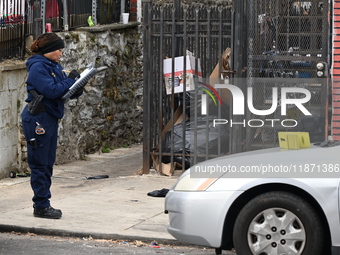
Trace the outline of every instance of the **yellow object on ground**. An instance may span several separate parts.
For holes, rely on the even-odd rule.
[[[279,143],[280,147],[286,149],[293,149],[308,148],[311,146],[310,141],[309,133],[307,132],[280,132],[278,133]]]

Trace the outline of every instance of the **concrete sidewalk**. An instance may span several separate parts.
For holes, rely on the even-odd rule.
[[[37,218],[33,217],[33,211],[31,199],[33,194],[29,182],[29,177],[6,178],[0,181],[0,231],[13,231],[66,236],[87,237],[111,239],[126,238],[124,239],[173,241],[174,239],[166,230],[168,223],[168,216],[164,214],[164,198],[146,196],[148,192],[165,188],[170,188],[178,177],[172,177],[162,176],[157,173],[151,173],[147,175],[136,175],[142,165],[142,145],[137,145],[130,148],[117,149],[109,153],[88,155],[87,160],[75,162],[63,165],[55,166],[52,188],[52,197],[51,202],[52,206],[62,210],[63,214],[61,219],[56,220]],[[101,179],[87,179],[85,178],[98,175],[109,175],[109,178]]]

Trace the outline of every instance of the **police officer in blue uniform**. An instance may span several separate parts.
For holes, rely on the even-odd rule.
[[[22,125],[27,144],[28,164],[31,170],[31,185],[34,195],[32,200],[34,209],[33,214],[36,217],[55,219],[61,218],[62,214],[61,210],[53,208],[50,203],[51,194],[50,190],[54,164],[56,159],[56,155],[58,131],[58,120],[62,118],[64,114],[64,103],[61,98],[75,82],[76,78],[79,77],[79,73],[74,70],[68,75],[63,71],[62,67],[59,63],[64,46],[64,42],[59,36],[54,33],[46,33],[39,36],[31,45],[31,50],[34,55],[27,60],[26,65],[28,72],[28,77],[26,82],[28,95],[26,102],[29,104],[23,109],[22,116]],[[71,98],[76,98],[82,94],[82,89],[80,90]]]

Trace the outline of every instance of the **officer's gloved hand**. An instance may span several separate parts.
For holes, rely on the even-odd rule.
[[[68,78],[70,78],[76,80],[77,79],[81,76],[80,75],[76,70],[73,70],[69,73]]]

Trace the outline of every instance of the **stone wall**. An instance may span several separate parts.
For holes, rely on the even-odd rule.
[[[61,63],[66,70],[76,69],[80,72],[90,63],[95,63],[96,68],[108,68],[104,71],[100,72],[86,85],[83,96],[76,100],[69,100],[66,104],[65,118],[60,122],[58,157],[58,164],[81,158],[86,154],[96,152],[103,147],[120,147],[141,141],[142,133],[142,60],[141,43],[137,23],[129,27],[121,24],[116,24],[94,28],[87,28],[71,33],[59,33],[61,37],[65,38],[66,45]]]
[[[131,22],[127,25],[117,24],[80,29],[76,31],[57,33],[60,37],[64,38],[66,46],[63,52],[61,63],[65,70],[74,70],[83,71],[88,64],[92,63],[102,71],[89,81],[84,90],[84,94],[78,99],[67,101],[65,105],[65,116],[59,123],[59,142],[57,152],[57,164],[64,163],[80,159],[84,159],[86,154],[97,152],[104,148],[115,148],[141,142],[142,136],[142,48],[138,22]],[[1,117],[0,124],[0,140],[7,136],[10,141],[4,148],[2,141],[0,159],[6,157],[11,163],[6,165],[0,160],[0,178],[7,175],[10,170],[27,171],[26,157],[26,145],[20,131],[20,113],[25,103],[25,91],[24,82],[27,76],[26,70],[22,69],[19,71],[9,70],[10,84],[21,84],[15,91],[1,80],[0,85],[1,98],[6,97],[10,98],[12,102],[0,103],[1,114],[6,114],[6,110],[13,120],[4,121]],[[14,123],[13,127],[7,123]],[[11,132],[11,136],[6,133]]]
[[[18,116],[21,110],[24,96],[24,81],[27,76],[27,74],[24,63],[20,61],[6,61],[0,64],[0,179],[4,178],[10,171],[21,168],[21,164],[18,148],[18,141],[20,141],[20,132],[18,122]]]

